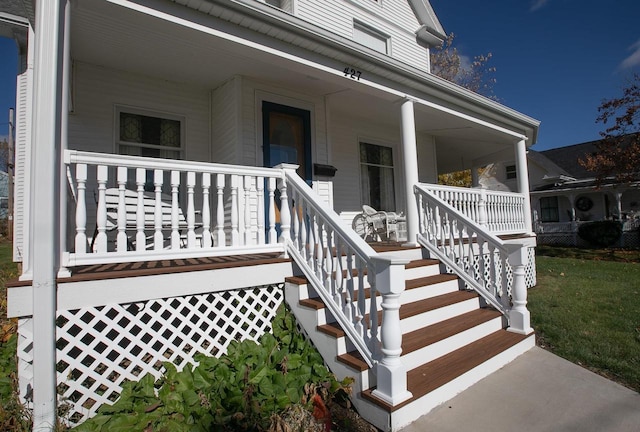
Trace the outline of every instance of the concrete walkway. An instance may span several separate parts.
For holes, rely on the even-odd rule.
[[[453,399],[404,428],[402,432],[485,432],[519,431],[562,432],[568,431],[585,432],[640,432],[640,394],[600,376],[537,347],[535,347],[511,363],[458,395]]]

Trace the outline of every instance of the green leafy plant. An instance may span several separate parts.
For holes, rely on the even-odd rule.
[[[579,237],[588,242],[588,243],[597,247],[607,247],[616,243],[620,238],[622,234],[622,223],[615,221],[594,221],[579,226],[578,233]]]
[[[79,431],[126,431],[130,430],[153,431],[263,431],[269,428],[273,415],[279,414],[292,405],[301,404],[311,408],[314,397],[319,396],[328,401],[333,397],[350,391],[351,378],[340,382],[327,370],[319,353],[297,330],[294,317],[282,306],[273,324],[273,334],[267,333],[261,337],[258,343],[249,340],[231,342],[226,355],[218,358],[201,355],[196,358],[197,366],[188,365],[181,371],[177,371],[173,364],[165,362],[165,373],[158,381],[150,374],[143,376],[138,382],[125,382],[119,399],[112,405],[104,405],[99,408],[97,415],[73,429]]]

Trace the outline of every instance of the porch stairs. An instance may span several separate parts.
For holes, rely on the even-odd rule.
[[[534,334],[525,336],[507,331],[505,318],[496,310],[486,306],[482,298],[472,291],[467,291],[457,276],[445,273],[439,261],[423,257],[423,249],[405,249],[386,253],[412,260],[405,266],[406,286],[401,298],[402,361],[407,367],[407,384],[413,398],[392,407],[371,394],[376,386],[376,376],[346,338],[343,331],[305,278],[296,276],[287,278],[285,285],[285,299],[311,340],[323,356],[327,365],[339,379],[349,376],[354,377],[352,402],[362,417],[383,431],[397,431],[478,381],[499,369],[535,345]],[[366,286],[355,294],[369,296],[369,291]]]

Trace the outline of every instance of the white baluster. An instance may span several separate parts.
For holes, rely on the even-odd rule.
[[[119,166],[117,169],[118,197],[117,220],[117,243],[116,247],[118,252],[125,252],[128,248],[128,240],[126,232],[126,202],[125,198],[127,177],[127,167]]]
[[[87,222],[86,211],[86,199],[85,195],[87,178],[87,168],[86,164],[76,164],[76,171],[77,193],[77,200],[75,218],[76,224],[75,247],[75,253],[80,254],[85,254],[87,250],[86,223]]]
[[[171,184],[172,192],[171,215],[171,249],[173,250],[180,249],[179,215],[179,208],[178,195],[180,183],[180,171],[171,171]]]
[[[251,176],[244,176],[244,244],[249,245],[253,243],[252,236],[251,204]]]
[[[224,198],[225,178],[225,174],[217,174],[216,177],[217,201],[216,208],[216,247],[226,247],[226,239],[224,229]]]
[[[300,240],[299,249],[301,252],[303,259],[307,262],[309,253],[307,240],[308,232],[307,221],[309,220],[308,215],[308,207],[307,202],[303,200],[300,204],[301,209],[300,226],[300,231],[299,236]]]
[[[106,210],[106,196],[105,198],[106,185],[108,178],[108,167],[100,164],[97,168],[98,198],[97,215],[96,221],[97,229],[97,234],[95,244],[97,253],[103,253],[107,252],[107,246],[106,223],[107,219]]]
[[[233,174],[231,177],[231,242],[232,246],[239,246],[238,218],[238,176]]]
[[[137,196],[136,217],[136,251],[144,251],[146,248],[146,238],[144,230],[145,226],[144,190],[146,179],[146,170],[143,168],[137,168],[136,171]]]
[[[162,231],[163,225],[162,193],[163,177],[163,171],[156,169],[154,172],[154,190],[155,194],[154,217],[154,250],[162,250],[164,246],[164,239]]]
[[[191,171],[187,173],[187,213],[186,217],[187,223],[187,248],[192,249],[196,248],[195,219],[195,210],[194,197],[196,182],[196,173]]]
[[[258,222],[258,227],[257,238],[258,244],[262,245],[265,244],[265,210],[264,177],[257,177],[256,180],[257,197],[258,209],[258,216],[257,214]]]
[[[483,188],[480,190],[478,208],[478,218],[477,220],[479,225],[487,229],[488,224],[487,205],[487,197],[486,190]]]
[[[269,212],[268,223],[269,228],[268,237],[268,243],[273,244],[277,242],[277,235],[275,227],[276,213],[275,199],[276,179],[272,177],[267,178],[268,200],[268,208]]]
[[[295,190],[291,190],[292,198],[292,202],[294,203],[292,213],[291,234],[293,243],[296,250],[300,250],[300,242],[299,235],[300,229],[299,224],[300,226],[299,209],[299,196],[297,196]]]
[[[203,197],[202,210],[202,248],[208,248],[212,246],[212,241],[210,229],[211,225],[210,199],[211,173],[202,173],[202,193]]]

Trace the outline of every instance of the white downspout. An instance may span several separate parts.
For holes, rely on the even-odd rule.
[[[402,102],[401,109],[401,131],[404,177],[407,229],[407,241],[404,246],[417,246],[418,224],[418,208],[413,190],[415,184],[419,182],[415,120],[414,103],[411,99],[406,99]]]
[[[34,109],[33,130],[33,180],[31,199],[33,227],[33,325],[33,432],[54,430],[56,422],[56,349],[55,345],[56,275],[59,264],[60,238],[59,218],[60,214],[59,170],[61,148],[60,141],[61,94],[62,90],[62,61],[65,0],[36,0],[36,25],[33,105]]]
[[[523,139],[517,142],[515,146],[516,154],[517,184],[519,193],[524,195],[524,204],[523,208],[525,227],[528,233],[532,232],[532,218],[530,197],[529,190],[529,185],[526,149],[525,140]]]

